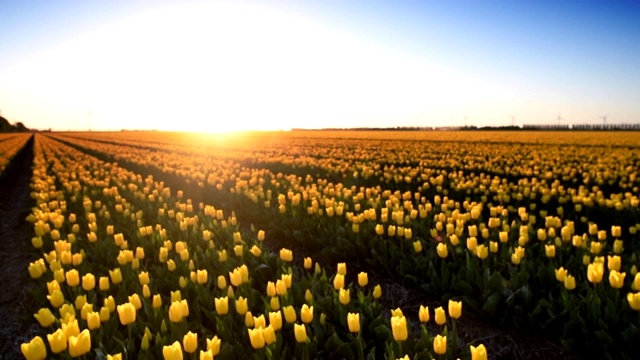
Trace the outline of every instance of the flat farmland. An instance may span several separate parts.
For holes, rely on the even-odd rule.
[[[634,358],[640,357],[640,177],[640,137],[637,132],[457,131],[293,131],[281,132],[209,134],[149,132],[42,133],[0,136],[1,254],[2,293],[0,312],[9,324],[1,333],[3,358],[86,358],[179,359],[184,357],[232,359],[397,358],[425,359]]]

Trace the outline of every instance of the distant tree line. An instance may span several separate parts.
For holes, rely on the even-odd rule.
[[[28,132],[29,130],[23,123],[19,122],[14,125],[10,124],[8,120],[1,116],[0,117],[0,133],[17,132]]]

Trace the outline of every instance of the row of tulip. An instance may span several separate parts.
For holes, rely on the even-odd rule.
[[[34,316],[42,327],[43,334],[22,345],[21,350],[27,359],[58,358],[90,356],[113,358],[181,358],[185,355],[203,358],[313,358],[330,356],[368,358],[430,357],[434,356],[486,358],[486,350],[481,343],[459,349],[455,323],[462,313],[462,302],[448,301],[448,310],[421,308],[419,317],[423,324],[418,330],[411,329],[401,309],[388,312],[378,303],[384,288],[369,283],[369,275],[363,271],[357,275],[357,282],[347,281],[347,264],[341,263],[331,275],[309,256],[297,267],[291,251],[284,248],[274,253],[264,246],[265,232],[240,228],[236,216],[202,203],[194,204],[177,191],[175,196],[162,182],[140,176],[116,165],[105,163],[42,135],[36,135],[32,193],[37,205],[28,219],[34,226],[33,246],[41,253],[41,258],[31,263],[27,270],[39,285],[35,295],[40,308]],[[431,335],[426,326],[433,315],[437,336]]]
[[[0,134],[0,178],[4,171],[15,155],[25,146],[31,135],[29,134],[19,134]]]
[[[513,318],[547,329],[563,329],[558,335],[567,347],[594,336],[595,347],[610,351],[626,351],[634,346],[632,340],[639,330],[633,325],[638,305],[637,266],[638,195],[635,154],[621,151],[615,165],[623,163],[618,189],[631,189],[624,194],[610,191],[607,199],[601,190],[586,187],[588,177],[603,179],[600,183],[610,182],[616,170],[596,165],[597,172],[577,179],[573,170],[566,174],[551,174],[552,183],[524,178],[513,184],[507,179],[484,176],[470,177],[463,172],[434,170],[421,163],[417,168],[371,165],[370,181],[381,178],[375,187],[348,187],[319,177],[274,174],[267,168],[243,168],[244,157],[230,163],[230,151],[224,155],[225,172],[212,182],[216,197],[234,199],[237,209],[253,209],[252,222],[275,225],[269,232],[317,249],[329,256],[347,261],[366,260],[372,266],[403,277],[432,293],[447,296],[452,293],[464,296],[471,308],[502,319]],[[199,183],[212,175],[185,176],[191,169],[215,162],[215,155],[203,155],[192,162],[181,154],[169,154],[147,145],[145,156],[162,164],[160,176],[174,174]],[[74,140],[75,144],[111,154],[141,166],[152,166],[127,146]],[[349,158],[349,152],[342,150],[330,160],[311,166],[302,162],[299,169],[325,169],[325,175],[351,172],[357,161],[332,170],[335,160]],[[379,164],[404,161],[379,154],[369,157],[365,151],[354,151],[360,159],[377,160]],[[503,146],[488,152],[493,156],[504,158],[505,151],[518,149]],[[605,263],[608,258],[608,285],[601,286]],[[368,173],[362,170],[362,177],[355,173],[344,180],[356,183]],[[417,148],[399,148],[405,159]],[[616,340],[607,334],[618,331],[623,335]],[[316,229],[314,236],[302,237],[309,229]],[[161,163],[167,156],[174,159],[172,163]],[[564,186],[562,181],[576,184],[574,188]],[[393,185],[411,190],[400,192]],[[306,152],[298,156],[308,162]],[[591,161],[584,161],[587,167],[593,166]]]

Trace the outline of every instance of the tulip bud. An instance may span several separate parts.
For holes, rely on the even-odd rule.
[[[636,293],[628,293],[627,295],[627,299],[630,306],[633,310],[640,311],[640,292]]]
[[[358,282],[359,286],[363,287],[367,285],[368,283],[368,274],[365,272],[360,272],[358,275]]]
[[[163,348],[162,353],[165,360],[181,360],[183,359],[183,355],[181,346],[179,342],[175,341],[172,345],[167,346],[163,346]]]
[[[429,321],[430,317],[429,312],[429,308],[422,305],[420,305],[419,314],[419,318],[422,323],[426,323]]]
[[[223,297],[219,298],[214,298],[216,312],[220,315],[224,315],[228,313],[228,297]]]
[[[382,295],[382,289],[380,285],[376,285],[373,290],[373,295],[374,299],[379,299]]]
[[[461,315],[462,303],[461,301],[455,301],[449,300],[448,304],[448,308],[449,316],[454,319],[458,319]]]
[[[27,360],[41,360],[45,359],[47,354],[45,345],[43,339],[39,336],[37,336],[27,343],[22,343],[20,347],[21,352]]]
[[[190,331],[184,335],[183,340],[183,345],[184,351],[190,354],[195,353],[195,352],[197,348],[198,337],[197,333],[193,333]]]
[[[348,289],[346,290],[343,288],[339,290],[339,300],[342,305],[348,305],[350,301],[350,290]]]
[[[55,322],[55,318],[51,311],[47,308],[41,308],[34,316],[41,326],[45,328],[50,326]]]
[[[306,326],[303,324],[294,324],[294,334],[297,342],[302,343],[306,342],[308,339],[306,330]]]
[[[360,331],[360,314],[358,313],[348,313],[347,318],[348,327],[350,332],[355,333],[361,332]]]
[[[79,335],[75,336],[70,336],[68,339],[68,349],[70,357],[78,357],[87,353],[91,350],[91,339],[90,334],[88,329],[84,329]]]
[[[405,341],[408,337],[408,332],[407,328],[406,319],[404,316],[391,316],[391,323],[392,333],[396,341]]]
[[[285,321],[288,323],[294,323],[296,320],[296,313],[294,308],[292,307],[294,306],[285,306],[284,308],[283,306],[282,312],[284,313]]]
[[[487,360],[487,354],[485,346],[482,344],[476,347],[472,345],[470,346],[470,350],[472,358],[472,360]]]
[[[444,325],[446,322],[446,317],[444,309],[441,307],[439,307],[435,309],[435,320],[438,325]]]
[[[274,312],[269,312],[269,322],[271,327],[276,331],[281,329],[282,327],[282,314],[279,310]]]
[[[433,348],[435,353],[441,355],[445,354],[447,350],[447,337],[445,336],[437,335],[434,339],[433,344]]]
[[[306,323],[310,323],[313,319],[313,306],[308,306],[307,304],[303,304],[300,311],[300,314],[302,322]]]
[[[333,284],[335,289],[338,290],[342,289],[344,286],[344,275],[340,274],[336,274],[334,278]]]
[[[265,341],[262,328],[257,328],[255,329],[247,329],[251,344],[254,349],[260,349],[264,347],[265,345]]]
[[[132,323],[135,322],[136,318],[136,308],[133,304],[129,303],[125,303],[125,304],[117,306],[117,309],[119,316],[120,321],[122,325],[127,325]]]

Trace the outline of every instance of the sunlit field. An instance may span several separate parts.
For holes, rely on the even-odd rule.
[[[637,359],[640,353],[640,198],[640,135],[632,132],[597,132],[292,131],[281,132],[205,134],[148,132],[83,133],[36,133],[30,193],[36,204],[28,218],[34,262],[23,264],[33,283],[34,318],[40,332],[20,348],[26,358],[227,359],[458,359],[516,358],[492,341],[490,329],[507,329],[551,342],[575,357]],[[29,136],[0,136],[0,170],[27,141]],[[461,330],[479,326],[482,331]]]

